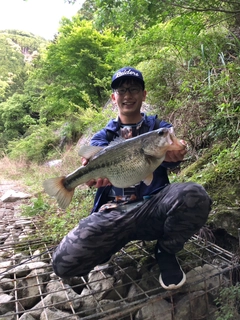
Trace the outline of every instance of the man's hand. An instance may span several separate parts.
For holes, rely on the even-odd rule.
[[[181,142],[186,148],[181,150],[179,150],[167,151],[165,158],[165,160],[163,161],[170,162],[175,162],[182,161],[184,157],[187,152],[187,144],[184,140],[181,140]]]
[[[90,187],[94,187],[98,188],[103,187],[110,185],[111,185],[110,181],[106,178],[98,178],[97,180],[93,179],[92,179],[85,183]],[[82,165],[85,166],[87,165],[88,161],[88,159],[84,158],[82,158]]]

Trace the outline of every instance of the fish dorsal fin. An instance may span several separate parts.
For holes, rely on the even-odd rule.
[[[108,146],[112,146],[110,147],[117,145],[118,144],[126,141],[127,140],[122,137],[118,137],[116,138],[108,144],[110,145]]]
[[[153,173],[152,173],[144,179],[143,181],[148,187],[150,185],[153,179]]]
[[[96,155],[99,152],[104,149],[104,147],[94,146],[82,146],[79,150],[78,154],[83,157],[87,159],[89,159]]]

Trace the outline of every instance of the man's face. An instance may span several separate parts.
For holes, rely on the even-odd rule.
[[[129,116],[139,113],[142,105],[142,102],[145,101],[146,95],[146,91],[142,89],[141,85],[137,82],[131,79],[129,80],[124,82],[120,84],[118,88],[113,91],[111,98],[112,96],[112,101],[117,104],[119,111],[120,115]]]

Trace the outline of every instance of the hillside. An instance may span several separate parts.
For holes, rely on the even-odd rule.
[[[27,73],[31,63],[33,59],[37,57],[41,48],[46,47],[46,40],[40,37],[34,36],[33,34],[17,30],[1,30],[0,33],[0,102],[4,102],[9,95],[8,91],[15,92],[17,88],[11,89],[19,75],[23,74],[22,75]],[[23,86],[22,81],[17,85]]]
[[[9,73],[16,74],[20,72],[24,67],[26,62],[31,62],[33,58],[37,55],[41,47],[46,45],[46,40],[42,38],[26,32],[15,30],[0,30],[0,64],[1,80],[7,80]]]

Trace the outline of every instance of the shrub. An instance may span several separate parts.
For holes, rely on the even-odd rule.
[[[49,152],[56,148],[58,142],[58,138],[50,128],[44,126],[40,127],[36,126],[36,129],[28,136],[19,140],[10,141],[8,146],[9,152],[9,157],[13,159],[23,158],[28,161],[33,161],[39,163],[45,159]]]

